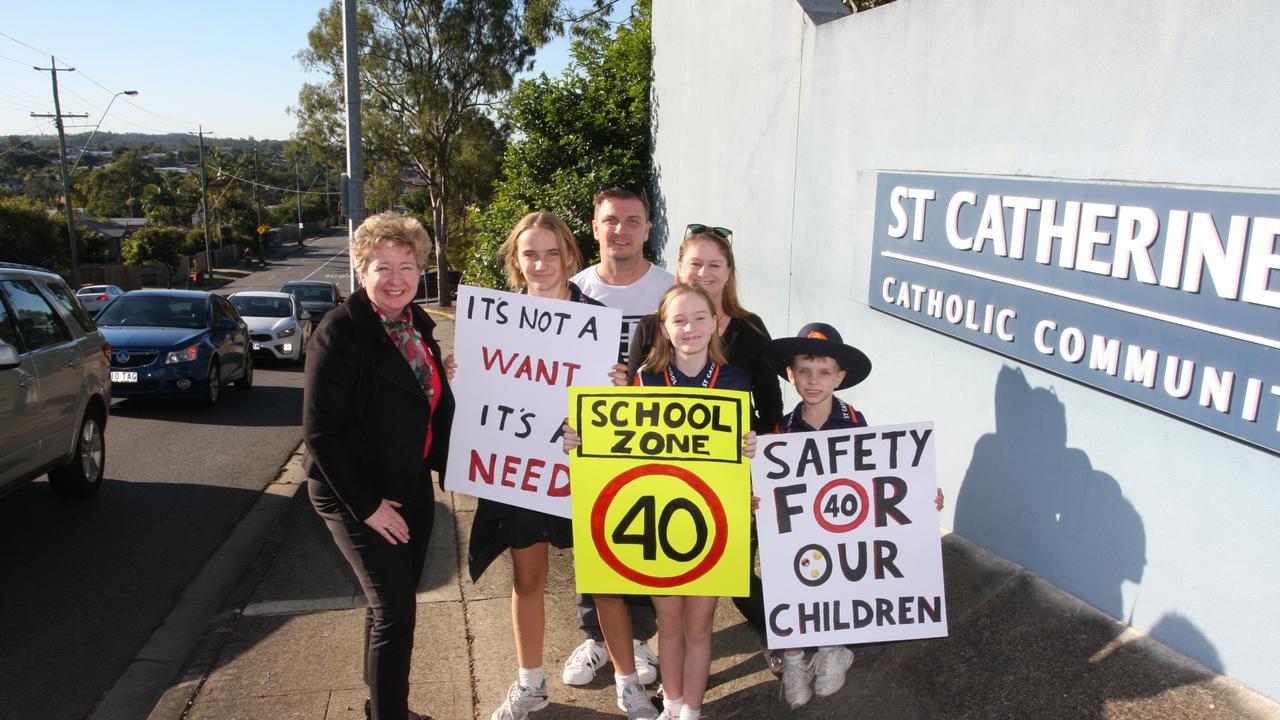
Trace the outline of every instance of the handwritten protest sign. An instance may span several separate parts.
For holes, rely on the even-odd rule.
[[[935,504],[936,482],[932,423],[920,423],[841,430],[761,436],[752,470],[754,491],[762,500],[756,516],[759,540],[769,648],[793,648],[936,637],[948,635],[938,522]]]
[[[749,590],[750,477],[746,459],[741,454],[742,437],[748,428],[749,397],[744,392],[677,388],[634,387],[630,388],[571,388],[570,393],[570,422],[582,438],[582,446],[571,455],[576,579],[578,592],[675,595],[746,596]]]
[[[459,286],[454,353],[459,367],[452,386],[457,406],[452,428],[444,489],[570,517],[568,459],[561,447],[561,427],[567,411],[567,388],[572,385],[599,385],[608,383],[621,331],[621,312],[615,309],[465,286]]]

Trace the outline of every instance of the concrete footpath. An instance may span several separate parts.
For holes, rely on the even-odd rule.
[[[1018,567],[948,533],[942,540],[951,637],[926,641],[859,646],[844,689],[793,712],[780,703],[779,682],[766,668],[755,640],[730,601],[722,600],[716,616],[710,687],[703,712],[708,720],[726,718],[968,718],[1249,719],[1280,718],[1279,705],[1139,634]],[[195,650],[187,668],[151,712],[150,720],[277,720],[360,720],[367,693],[360,676],[364,597],[301,488],[288,503],[248,571]],[[437,492],[435,528],[419,599],[410,706],[439,720],[486,719],[501,702],[517,671],[510,615],[510,561],[504,556],[474,585],[466,575],[466,543],[476,504],[472,498]],[[565,687],[559,680],[564,661],[582,639],[575,626],[572,552],[553,550],[547,592],[545,661],[552,704],[531,716],[538,720],[617,718],[610,665],[586,688]],[[436,334],[448,352],[452,344],[452,320],[435,311],[440,324]],[[302,487],[297,456],[276,484]]]

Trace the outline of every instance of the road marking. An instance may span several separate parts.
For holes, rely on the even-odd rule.
[[[310,274],[303,278],[303,280],[309,279],[322,270],[330,263],[336,259],[345,256],[348,252],[348,248],[345,247]]]

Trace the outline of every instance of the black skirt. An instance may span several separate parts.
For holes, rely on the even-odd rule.
[[[564,549],[573,547],[572,523],[569,519],[522,507],[513,506],[483,498],[478,501],[475,517],[471,528],[468,552],[469,573],[474,583],[494,560],[509,548],[522,549],[541,542],[547,542],[558,548]]]

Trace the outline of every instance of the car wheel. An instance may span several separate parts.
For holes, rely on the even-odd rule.
[[[90,407],[86,412],[80,427],[74,455],[67,465],[53,469],[48,473],[51,487],[60,497],[81,497],[91,495],[99,489],[104,474],[106,447],[102,410]]]
[[[254,370],[253,357],[250,353],[246,352],[245,355],[246,360],[244,372],[241,377],[235,381],[236,387],[242,389],[248,389],[252,387]]]
[[[214,407],[219,399],[221,380],[220,367],[217,361],[211,361],[208,379],[208,386],[204,397],[203,402],[206,407]]]

